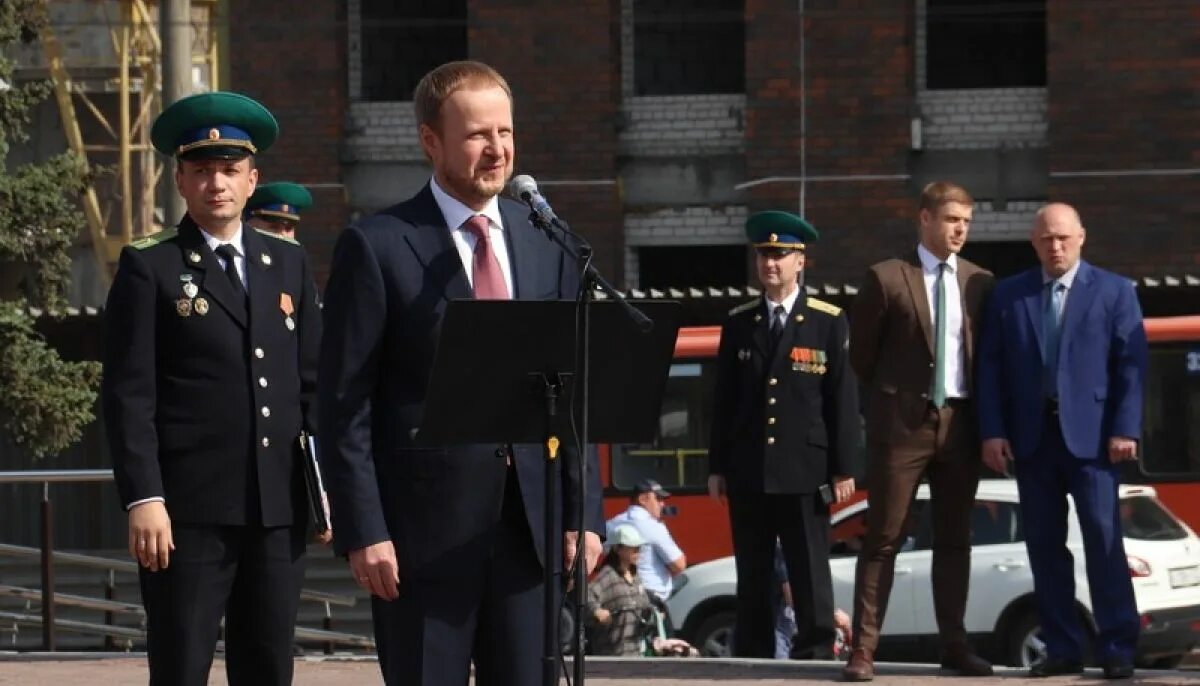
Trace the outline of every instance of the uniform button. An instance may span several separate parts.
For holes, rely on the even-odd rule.
[[[776,398],[772,397],[769,397],[767,403],[768,401],[768,405],[775,405],[777,401],[776,402]]]
[[[261,442],[263,447],[269,447],[270,443],[270,441],[268,437],[263,437]]]
[[[769,379],[768,383],[773,386],[778,384],[778,379],[773,377]]]
[[[923,399],[928,399],[929,397],[928,393],[921,393],[920,396]]]
[[[260,347],[256,347],[254,351],[254,355],[259,359],[263,359],[265,356],[265,351]]]
[[[267,406],[263,406],[261,410],[261,413],[264,418],[269,417],[271,413],[269,407]]]
[[[258,381],[260,387],[265,388],[268,386],[268,382],[266,378],[264,377],[260,377]]]
[[[929,368],[933,369],[935,366],[935,364],[931,362],[929,365]]]
[[[768,437],[766,441],[767,445],[774,445],[775,443],[775,438],[773,437]]]
[[[507,451],[503,448],[497,448],[495,451],[495,456],[498,458],[503,458],[507,457]]]
[[[774,425],[776,422],[776,418],[774,417],[770,417],[767,421],[768,425]]]

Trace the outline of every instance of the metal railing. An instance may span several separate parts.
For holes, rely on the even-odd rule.
[[[0,556],[40,558],[42,588],[40,592],[41,616],[20,615],[19,623],[42,625],[43,650],[56,651],[56,626],[71,630],[84,630],[82,623],[55,619],[55,604],[80,605],[86,598],[55,593],[55,564],[67,564],[107,570],[109,575],[105,600],[91,599],[96,607],[106,612],[106,624],[111,624],[114,613],[122,609],[113,596],[116,572],[137,573],[137,565],[134,561],[53,550],[53,505],[50,495],[50,483],[67,483],[107,482],[113,480],[113,471],[106,469],[86,469],[82,470],[44,470],[0,471],[0,484],[42,484],[42,492],[39,548],[0,543]],[[329,652],[335,642],[361,647],[374,647],[371,638],[332,632],[332,605],[351,607],[358,601],[351,596],[301,589],[300,600],[323,603],[325,611],[322,630],[297,628],[297,638],[324,641]],[[38,591],[4,586],[0,595],[32,599]],[[109,626],[114,631],[91,631],[113,637],[130,638],[136,630]],[[1,612],[10,620],[17,621],[17,616]]]

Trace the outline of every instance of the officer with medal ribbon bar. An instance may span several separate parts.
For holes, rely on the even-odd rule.
[[[236,93],[216,92],[190,96],[168,106],[154,123],[150,136],[157,150],[175,159],[174,181],[188,208],[178,225],[124,248],[105,308],[102,402],[118,491],[129,518],[129,553],[138,561],[140,586],[147,618],[150,683],[174,686],[206,685],[223,617],[227,681],[232,685],[290,685],[293,671],[292,648],[309,519],[297,437],[316,426],[314,400],[321,322],[313,276],[303,250],[293,241],[251,229],[242,222],[243,207],[257,185],[256,155],[267,150],[279,135],[275,118],[260,103]]]
[[[771,211],[751,215],[745,232],[756,251],[756,266],[765,294],[732,310],[722,329],[718,354],[715,405],[709,453],[709,493],[728,502],[737,573],[737,613],[732,652],[738,657],[774,657],[774,610],[771,597],[776,537],[781,544],[793,597],[798,632],[792,650],[793,657],[830,659],[835,635],[833,591],[829,563],[829,504],[848,500],[854,491],[852,462],[858,457],[860,427],[856,382],[847,360],[848,322],[839,307],[804,295],[802,280],[806,246],[818,240],[818,232],[803,218],[787,212]]]

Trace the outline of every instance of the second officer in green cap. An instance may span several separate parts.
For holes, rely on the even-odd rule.
[[[855,379],[847,361],[848,323],[840,308],[804,294],[802,282],[807,247],[818,240],[818,232],[803,218],[787,212],[771,211],[753,214],[746,223],[746,234],[756,253],[757,272],[764,295],[732,310],[722,329],[718,354],[714,412],[709,454],[709,493],[728,502],[737,574],[737,608],[733,650],[735,656],[772,658],[775,651],[775,609],[772,603],[775,542],[779,538],[788,573],[797,628],[792,656],[831,659],[834,637],[834,605],[829,562],[829,504],[848,501],[855,490],[851,467],[859,449],[860,423]]]
[[[124,248],[105,309],[102,401],[120,504],[128,513],[130,553],[139,564],[139,580],[146,613],[150,683],[175,686],[206,685],[223,617],[227,681],[232,685],[290,685],[293,671],[292,647],[306,541],[307,512],[301,464],[296,454],[298,434],[315,426],[313,400],[321,323],[312,273],[299,245],[244,226],[243,208],[256,186],[255,156],[267,150],[279,134],[275,118],[260,103],[236,93],[218,92],[190,96],[168,106],[154,123],[151,136],[156,149],[174,160],[174,182],[188,209],[178,225]]]
[[[246,210],[247,223],[251,226],[290,239],[295,239],[295,233],[301,218],[301,213],[311,207],[313,202],[311,194],[304,186],[289,181],[283,181],[265,184],[258,187],[247,203]]]

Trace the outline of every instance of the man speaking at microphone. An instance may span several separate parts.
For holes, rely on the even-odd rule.
[[[433,167],[433,177],[414,197],[348,226],[337,241],[324,308],[326,330],[320,357],[319,410],[337,553],[347,555],[355,581],[372,595],[375,637],[386,684],[467,685],[472,661],[476,684],[536,684],[541,675],[543,565],[573,562],[579,532],[563,531],[562,550],[543,550],[541,533],[546,518],[575,523],[582,507],[590,528],[583,537],[588,572],[600,555],[604,523],[594,454],[588,455],[588,503],[575,502],[579,477],[564,468],[557,512],[545,513],[541,496],[545,466],[540,445],[476,445],[432,449],[414,444],[444,313],[449,300],[470,298],[545,300],[574,298],[579,280],[571,262],[527,220],[529,208],[498,196],[513,172],[515,149],[511,90],[502,76],[484,63],[463,61],[444,64],[424,76],[413,95],[420,142]],[[464,358],[490,354],[487,340],[460,353]],[[494,389],[498,407],[513,389]]]

